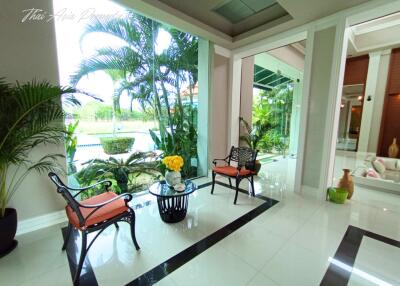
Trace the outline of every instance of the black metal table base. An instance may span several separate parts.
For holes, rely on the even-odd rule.
[[[170,197],[157,197],[158,207],[161,219],[165,222],[170,223],[175,223],[181,221],[185,218],[187,212],[189,195],[182,195],[184,196]]]

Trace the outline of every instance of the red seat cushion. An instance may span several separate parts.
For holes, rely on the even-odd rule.
[[[79,223],[79,219],[77,215],[70,206],[67,206],[66,209],[67,216],[71,224],[77,228],[85,228],[112,218],[128,210],[128,209],[123,198],[114,201],[102,207],[90,216],[87,220],[85,226],[81,227]],[[110,192],[107,192],[97,195],[85,200],[81,201],[80,204],[85,205],[91,205],[100,204],[111,199],[116,198],[117,194]],[[85,219],[95,208],[86,208],[80,207],[80,211]]]
[[[222,167],[213,167],[213,171],[216,173],[234,177],[236,176],[238,171],[236,167],[230,166],[224,166]],[[242,168],[239,173],[241,177],[242,176],[246,176],[251,174],[255,172]]]

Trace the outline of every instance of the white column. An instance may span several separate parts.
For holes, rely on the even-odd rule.
[[[198,57],[198,80],[199,84],[198,105],[198,130],[197,139],[198,161],[198,176],[207,175],[208,171],[208,115],[209,105],[210,83],[210,74],[211,60],[210,45],[209,41],[199,38]]]
[[[363,103],[362,120],[360,130],[360,134],[358,142],[358,152],[367,152],[373,114],[373,110],[376,91],[378,81],[380,60],[381,60],[381,51],[377,52],[373,52],[369,54],[369,60],[368,71],[365,89],[364,99]]]
[[[303,80],[303,78],[299,78],[295,80],[293,90],[293,96],[291,116],[290,125],[290,131],[289,154],[297,155],[298,150],[299,130],[300,120],[299,122],[302,96]]]
[[[229,123],[229,140],[227,148],[227,152],[231,146],[238,146],[239,140],[239,127],[240,105],[241,78],[241,74],[242,60],[240,57],[234,56],[231,61],[230,66],[230,98],[230,105],[229,116],[230,114]]]

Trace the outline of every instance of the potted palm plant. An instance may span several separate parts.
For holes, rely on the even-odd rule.
[[[245,142],[246,145],[256,151],[258,144],[262,138],[262,133],[260,132],[261,128],[257,125],[256,125],[252,128],[248,122],[242,117],[239,117],[239,122],[243,125],[245,130],[245,134],[241,134],[240,136],[240,140],[244,142]],[[261,163],[258,159],[255,162],[255,172],[257,175],[261,168]]]
[[[0,78],[0,195],[0,257],[10,252],[16,247],[17,243],[14,239],[17,226],[17,213],[15,209],[8,207],[9,202],[28,174],[33,171],[44,172],[61,169],[56,163],[58,158],[64,156],[60,154],[48,154],[37,160],[30,159],[30,151],[37,146],[43,144],[59,144],[63,139],[64,130],[62,122],[63,114],[60,98],[64,95],[71,95],[65,98],[65,101],[74,105],[79,103],[71,94],[76,91],[71,88],[64,88],[52,85],[47,82],[39,82],[35,80],[22,84],[17,83],[12,85],[7,83],[4,78]]]

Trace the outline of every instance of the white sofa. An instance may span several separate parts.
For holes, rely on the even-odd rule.
[[[374,157],[366,161],[365,166],[359,167],[352,173],[354,182],[361,185],[371,188],[375,189],[388,191],[393,192],[400,193],[400,160],[391,158],[379,157]]]

